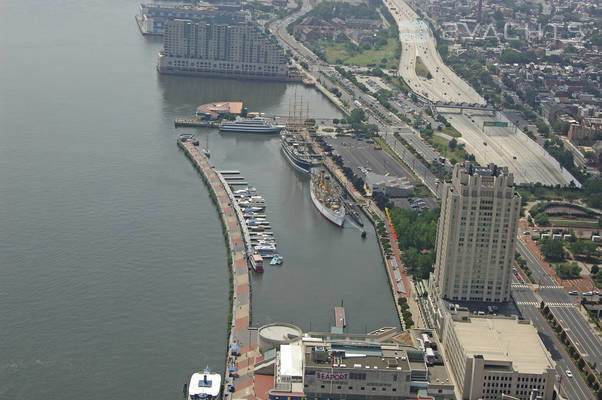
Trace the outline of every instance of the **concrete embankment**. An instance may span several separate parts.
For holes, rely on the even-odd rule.
[[[229,336],[223,394],[224,400],[232,394],[232,398],[255,398],[255,392],[253,376],[253,370],[255,363],[259,356],[256,329],[249,329],[251,304],[250,299],[249,273],[242,227],[239,222],[229,194],[229,188],[223,183],[218,174],[211,166],[208,160],[197,147],[190,142],[183,142],[178,139],[178,146],[182,149],[201,175],[210,192],[211,197],[218,209],[221,219],[228,250],[229,269],[231,267],[231,284],[229,292],[231,297],[232,308],[228,326]],[[230,385],[234,388],[234,393],[228,392]]]

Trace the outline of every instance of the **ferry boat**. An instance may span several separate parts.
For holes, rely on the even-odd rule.
[[[240,118],[233,121],[223,121],[219,126],[220,131],[247,133],[274,134],[278,134],[284,127],[280,125],[276,125],[264,118],[260,117],[253,118]]]
[[[321,214],[328,220],[337,226],[342,227],[345,219],[345,208],[340,194],[330,176],[326,174],[322,169],[318,174],[312,174],[310,185],[310,194],[312,202]]]
[[[207,368],[202,372],[194,373],[191,377],[188,387],[188,400],[218,400],[221,389],[221,374],[213,373]]]
[[[281,149],[286,158],[293,168],[303,173],[309,174],[313,165],[313,159],[309,151],[309,147],[307,141],[302,135],[294,135],[284,131],[281,137]]]
[[[252,254],[249,256],[249,260],[252,267],[256,272],[262,272],[264,271],[263,266],[263,257],[259,254]]]

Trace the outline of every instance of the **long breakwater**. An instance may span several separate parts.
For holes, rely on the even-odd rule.
[[[183,141],[178,138],[178,146],[182,149],[198,171],[208,188],[212,199],[216,205],[221,219],[228,251],[228,266],[231,271],[229,293],[231,304],[231,312],[228,322],[228,354],[226,358],[226,363],[223,395],[225,400],[230,393],[234,397],[242,398],[249,396],[255,398],[253,371],[255,363],[259,356],[256,329],[249,329],[251,305],[249,274],[243,230],[236,213],[230,191],[208,160],[191,141]]]

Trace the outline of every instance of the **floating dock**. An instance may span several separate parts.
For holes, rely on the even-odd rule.
[[[346,322],[345,311],[344,307],[340,306],[341,307],[336,307],[334,308],[335,322],[335,326],[343,328],[346,327]]]
[[[175,119],[174,121],[174,125],[176,128],[181,127],[218,127],[218,124],[214,122],[196,119]]]

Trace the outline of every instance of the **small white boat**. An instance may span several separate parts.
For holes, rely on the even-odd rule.
[[[274,254],[274,255],[270,263],[270,265],[281,265],[283,262],[283,257],[278,254]]]
[[[260,245],[254,246],[254,250],[260,255],[264,258],[271,258],[275,254],[276,248],[274,245],[264,244],[265,245]]]

